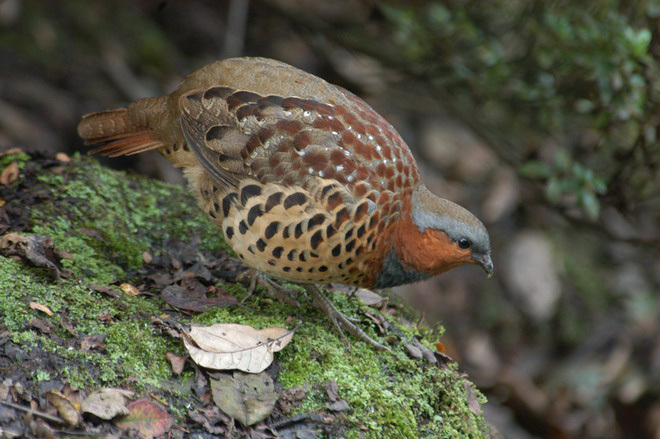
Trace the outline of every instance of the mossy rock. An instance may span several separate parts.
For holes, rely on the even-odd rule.
[[[441,329],[415,329],[388,315],[384,317],[401,331],[389,340],[393,352],[379,352],[352,338],[352,349],[348,353],[329,321],[313,308],[303,293],[299,298],[303,306],[295,307],[275,301],[263,293],[255,293],[242,305],[189,316],[173,310],[160,297],[157,289],[135,296],[124,295],[123,300],[99,292],[101,286],[122,293],[117,286],[121,281],[140,286],[146,273],[145,252],[158,261],[168,257],[173,249],[184,247],[202,261],[230,255],[220,233],[200,212],[187,189],[102,167],[94,159],[75,157],[68,163],[49,158],[17,154],[0,157],[2,169],[15,160],[20,166],[19,178],[2,189],[3,231],[52,237],[56,249],[70,253],[70,258],[61,259],[62,271],[71,275],[56,281],[46,272],[14,258],[0,257],[0,338],[9,338],[0,351],[2,376],[22,385],[36,396],[59,383],[67,383],[88,393],[103,387],[123,387],[158,396],[169,403],[168,409],[188,431],[186,438],[206,433],[203,426],[188,419],[187,414],[204,404],[190,393],[195,373],[189,366],[180,377],[173,374],[165,354],[186,355],[180,341],[164,334],[152,322],[153,317],[166,314],[182,323],[246,323],[259,328],[278,325],[298,329],[290,345],[276,355],[276,360],[269,370],[281,391],[299,385],[306,397],[285,415],[279,406],[265,424],[300,414],[327,413],[332,422],[315,427],[325,437],[415,438],[420,437],[462,438],[489,438],[489,431],[477,405],[485,400],[452,361],[434,363],[409,357],[400,339],[416,337],[429,347]],[[347,315],[361,318],[360,324],[373,338],[384,341],[364,312],[380,316],[379,312],[340,292],[330,294],[334,303]],[[349,410],[334,414],[326,408],[329,401],[324,387],[330,379],[338,382],[339,398],[348,401]],[[244,286],[213,277],[211,282],[240,299],[246,295]],[[83,350],[82,338],[96,335],[103,344]],[[31,302],[49,307],[52,317],[29,306]],[[408,312],[401,304],[392,305],[400,316]],[[295,423],[286,428],[295,432]]]

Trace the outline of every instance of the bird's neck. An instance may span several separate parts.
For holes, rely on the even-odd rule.
[[[400,212],[399,220],[392,232],[392,239],[390,247],[386,250],[381,268],[378,275],[374,288],[386,288],[416,282],[428,278],[432,274],[423,268],[424,257],[423,253],[424,241],[424,235],[413,222],[409,205]]]
[[[430,275],[418,271],[403,264],[393,245],[386,254],[381,268],[376,279],[376,284],[372,287],[377,289],[397,286],[424,280],[430,277]]]

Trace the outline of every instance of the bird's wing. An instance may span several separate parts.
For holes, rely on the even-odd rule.
[[[222,185],[236,187],[245,177],[265,184],[274,183],[307,187],[319,179],[335,181],[357,197],[361,197],[370,192],[395,191],[411,187],[418,182],[416,167],[407,147],[389,124],[358,98],[342,99],[343,105],[293,97],[267,96],[223,86],[192,90],[182,95],[179,100],[181,125],[187,142],[211,177]],[[346,93],[337,87],[337,93]]]

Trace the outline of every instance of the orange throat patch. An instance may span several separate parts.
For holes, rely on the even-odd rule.
[[[422,233],[412,220],[410,214],[402,215],[401,221],[397,225],[397,229],[395,233],[394,248],[404,267],[432,276],[440,274],[462,265],[475,263],[471,256],[471,250],[459,248],[457,244],[452,242],[448,235],[442,231],[428,228]]]

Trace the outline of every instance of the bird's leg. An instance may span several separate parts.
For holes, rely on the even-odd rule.
[[[304,285],[305,289],[312,298],[316,306],[320,310],[330,319],[337,330],[342,340],[347,347],[350,348],[350,343],[342,331],[342,327],[351,334],[360,340],[363,341],[379,350],[385,350],[389,351],[389,348],[377,342],[370,337],[351,321],[351,319],[339,311],[315,285]]]
[[[359,286],[354,286],[350,292],[346,295],[350,298],[354,297],[357,292],[360,288]]]
[[[272,280],[265,274],[253,269],[248,269],[237,278],[238,281],[242,281],[248,278],[250,279],[250,284],[247,291],[248,295],[240,302],[245,302],[253,293],[257,286],[263,287],[270,296],[277,299],[294,306],[299,307],[300,303],[295,299],[289,295],[293,290],[288,289],[280,285],[276,282]]]

